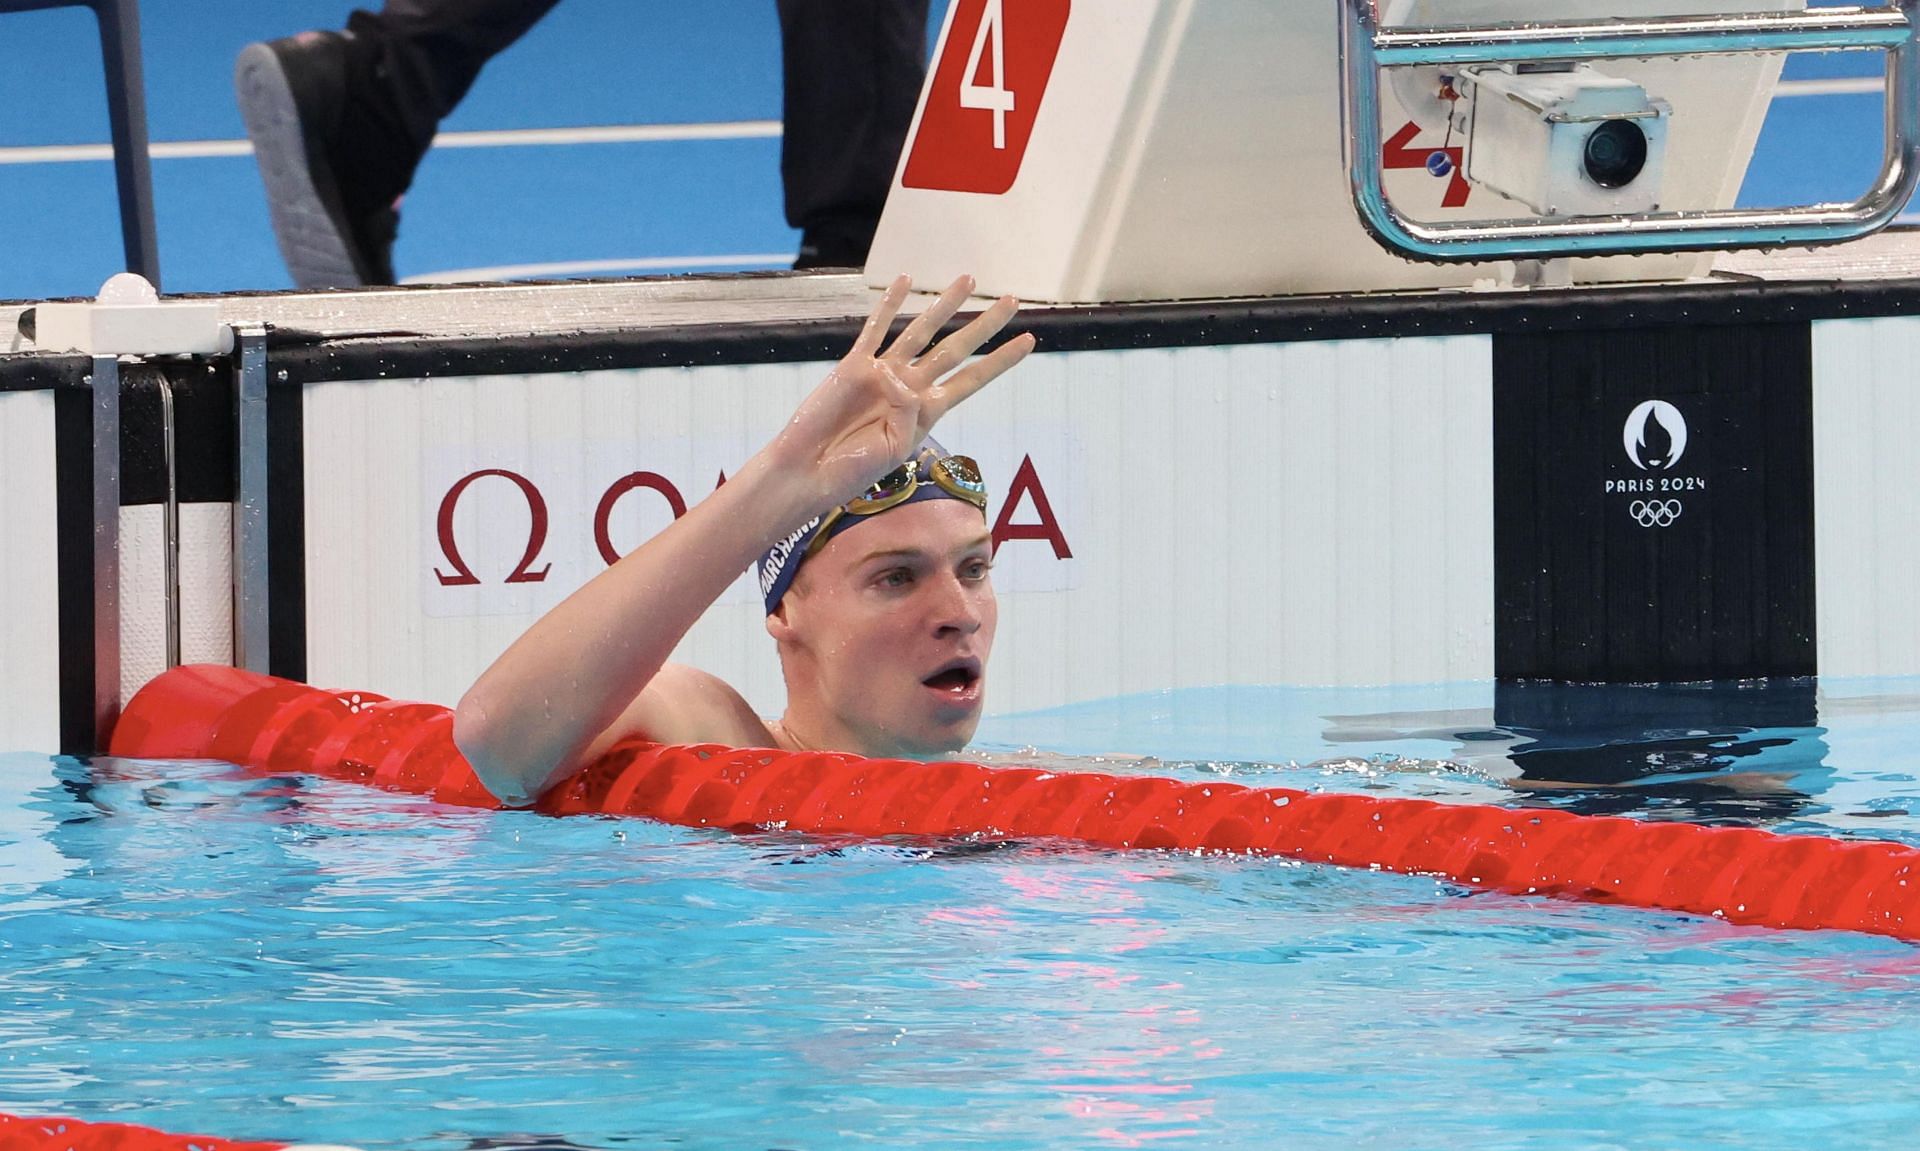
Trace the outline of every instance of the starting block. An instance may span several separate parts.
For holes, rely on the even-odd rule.
[[[925,285],[971,272],[983,293],[1068,303],[1445,288],[1514,280],[1514,265],[1414,263],[1383,250],[1357,219],[1343,155],[1339,0],[953,0],[870,257],[868,280],[878,286],[903,270]],[[1733,206],[1783,64],[1779,53],[1604,61],[1608,81],[1641,89],[1663,109],[1664,162],[1648,166],[1662,211],[1705,211]],[[1387,69],[1381,78],[1381,163],[1390,200],[1409,216],[1427,222],[1533,217],[1537,208],[1468,178],[1468,141],[1456,91],[1439,69]],[[1411,25],[1491,25],[1539,18],[1539,0],[1381,0],[1386,20]],[[1583,283],[1683,279],[1706,272],[1710,255],[1684,253],[1571,260],[1571,280]],[[1567,0],[1554,6],[1554,19],[1701,15],[1724,11],[1728,0]],[[1744,0],[1748,12],[1798,12],[1805,0]],[[1482,164],[1526,162],[1487,154]]]

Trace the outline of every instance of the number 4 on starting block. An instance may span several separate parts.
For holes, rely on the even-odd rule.
[[[956,0],[956,9],[926,99],[918,131],[901,177],[906,187],[997,195],[1008,191],[1017,176],[1064,34],[1072,0]]]

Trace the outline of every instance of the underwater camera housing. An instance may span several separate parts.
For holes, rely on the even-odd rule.
[[[1618,215],[1658,211],[1672,110],[1668,101],[1650,96],[1641,84],[1606,74],[1587,64],[1568,62],[1475,65],[1456,76],[1455,131],[1466,140],[1464,169],[1469,181],[1524,204],[1541,216]]]

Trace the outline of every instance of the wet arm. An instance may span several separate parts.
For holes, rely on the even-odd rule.
[[[492,665],[463,697],[455,714],[455,741],[487,788],[507,804],[526,804],[578,767],[584,753],[652,681],[676,645],[704,611],[782,535],[815,513],[806,491],[783,478],[764,451],[735,476],[673,524],[574,593],[537,622]]]

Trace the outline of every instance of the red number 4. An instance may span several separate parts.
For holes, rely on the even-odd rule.
[[[1017,177],[1064,37],[1072,0],[955,0],[955,12],[925,97],[921,117],[901,179],[905,187],[996,195],[1008,192]]]

